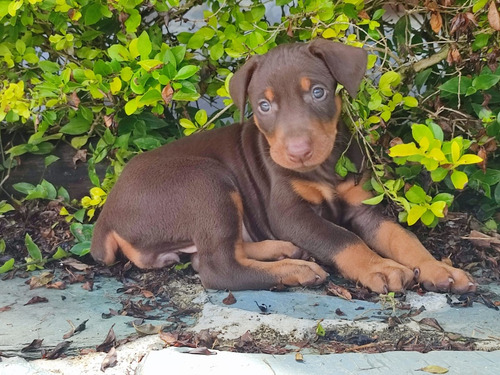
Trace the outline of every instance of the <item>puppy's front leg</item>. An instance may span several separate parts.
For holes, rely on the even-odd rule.
[[[413,283],[414,275],[412,270],[392,260],[383,258],[368,247],[358,236],[344,228],[327,221],[315,213],[312,207],[298,197],[281,197],[274,199],[270,210],[270,220],[273,231],[280,239],[289,241],[304,249],[320,262],[324,264],[335,265],[343,276],[360,283],[378,293],[386,293],[390,291],[402,291]]]
[[[373,249],[383,256],[391,259],[415,271],[416,278],[427,290],[436,291],[451,291],[459,293],[473,291],[477,288],[471,276],[462,270],[455,268],[435,259],[421,243],[416,236],[399,225],[389,220],[379,213],[379,208],[361,203],[372,195],[362,189],[362,184],[355,184],[353,179],[342,184],[338,189],[339,195],[346,205],[344,218],[347,224],[357,234]]]

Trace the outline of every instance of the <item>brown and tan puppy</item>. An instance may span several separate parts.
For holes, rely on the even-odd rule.
[[[243,113],[248,97],[254,111],[253,120],[190,136],[133,158],[127,165],[110,194],[95,227],[91,251],[96,260],[112,265],[119,251],[140,268],[160,268],[177,262],[179,252],[192,253],[193,266],[199,273],[204,287],[219,289],[266,289],[276,286],[319,285],[329,276],[318,264],[305,260],[308,254],[321,264],[335,266],[344,277],[357,281],[376,292],[400,291],[418,281],[429,290],[463,292],[475,290],[476,286],[468,274],[434,259],[416,238],[405,229],[380,215],[380,208],[361,204],[369,195],[353,175],[343,179],[334,173],[337,160],[343,152],[361,169],[363,157],[355,141],[348,147],[350,134],[340,119],[341,103],[335,92],[338,83],[342,84],[351,96],[355,96],[365,71],[367,58],[364,50],[324,40],[316,40],[308,44],[281,45],[262,56],[253,56],[231,79],[230,89],[234,102]]]

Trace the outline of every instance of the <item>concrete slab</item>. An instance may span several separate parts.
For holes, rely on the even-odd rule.
[[[253,373],[272,374],[330,373],[349,374],[418,374],[417,370],[428,365],[438,365],[449,369],[449,374],[495,374],[500,355],[500,335],[499,312],[476,302],[471,308],[450,307],[444,294],[428,293],[422,296],[408,291],[406,300],[415,308],[425,305],[426,310],[414,318],[406,320],[391,337],[397,341],[398,334],[443,337],[444,333],[416,323],[424,317],[435,318],[446,332],[454,332],[475,341],[477,347],[494,352],[433,352],[425,354],[414,352],[390,352],[378,354],[347,353],[341,354],[319,355],[314,347],[301,350],[305,359],[304,363],[296,362],[293,354],[276,356],[222,352],[209,356],[185,354],[186,348],[161,350],[165,345],[158,335],[148,336],[118,347],[118,364],[106,370],[106,374],[126,374],[150,375],[159,373],[160,369],[195,374]],[[23,279],[1,281],[1,307],[9,306],[10,310],[0,312],[0,350],[3,356],[0,365],[0,375],[23,374],[35,375],[84,373],[93,374],[103,373],[99,370],[106,353],[93,353],[83,356],[75,355],[83,348],[93,348],[103,342],[112,324],[118,340],[134,334],[135,330],[129,323],[135,318],[124,316],[114,316],[104,320],[101,314],[122,308],[120,301],[131,297],[122,293],[123,284],[111,278],[96,275],[93,292],[85,291],[80,284],[74,284],[63,290],[41,288],[30,290]],[[326,330],[343,334],[347,332],[362,332],[368,335],[381,337],[389,331],[386,321],[388,316],[396,316],[406,312],[376,303],[355,300],[350,301],[321,294],[321,290],[299,289],[285,292],[251,291],[232,292],[237,302],[228,306],[223,301],[229,292],[221,291],[205,291],[199,284],[180,281],[173,287],[178,299],[176,305],[199,309],[199,313],[172,318],[177,313],[166,300],[150,313],[158,318],[147,322],[168,328],[172,321],[182,319],[183,331],[199,332],[206,329],[217,333],[217,340],[230,343],[249,331],[254,339],[290,343],[315,339],[318,320]],[[42,348],[49,350],[62,341],[64,334],[70,330],[67,318],[77,325],[88,319],[86,330],[68,339],[72,342],[66,359],[26,361],[20,357],[8,358],[4,356],[21,356],[31,359],[41,356],[40,351],[22,354],[20,350],[34,339],[44,339]],[[24,306],[34,296],[46,297],[49,302]],[[497,296],[500,289],[498,285],[482,286]],[[267,310],[264,314],[259,307],[265,306]]]

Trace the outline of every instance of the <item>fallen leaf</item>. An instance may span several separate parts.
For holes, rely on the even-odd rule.
[[[41,273],[41,274],[37,276],[33,276],[30,280],[29,285],[30,285],[30,289],[33,289],[45,286],[53,280],[54,276],[51,272],[46,271]]]
[[[231,305],[237,302],[236,298],[234,296],[230,290],[228,296],[224,298],[222,302],[226,305]]]
[[[83,283],[81,287],[86,290],[91,291],[93,291],[94,282],[91,280],[86,281],[84,284]]]
[[[62,290],[66,289],[66,283],[63,281],[56,281],[58,282],[51,283],[46,285],[46,288],[49,289],[55,289]]]
[[[71,258],[66,258],[68,259],[64,259],[62,262],[63,265],[71,267],[79,271],[85,271],[89,269],[91,267],[90,266],[75,259]]]
[[[461,237],[467,239],[477,246],[482,248],[497,247],[500,251],[500,235],[496,234],[491,236],[480,232],[476,230],[471,230],[471,231],[468,237]]]
[[[109,352],[110,348],[115,346],[116,342],[116,337],[113,329],[114,325],[115,324],[113,324],[108,332],[108,333],[103,343],[102,343],[96,347],[96,351],[101,352]]]
[[[87,150],[85,149],[79,149],[75,154],[72,159],[73,165],[76,167],[77,162],[80,161],[84,163],[86,162],[87,154]]]
[[[147,323],[149,324],[136,325],[134,324],[133,326],[138,334],[142,336],[151,335],[160,333],[163,327],[163,325],[157,325],[157,326]]]
[[[47,303],[48,301],[48,299],[44,297],[37,296],[33,296],[25,305],[24,303],[24,306],[29,305],[40,303]]]
[[[151,292],[147,290],[142,290],[142,293],[145,298],[154,298],[154,294]]]
[[[100,370],[104,372],[105,369],[109,367],[114,367],[117,363],[117,353],[115,348],[111,346],[111,348],[105,357],[101,365],[101,366]]]
[[[168,345],[174,345],[178,340],[178,333],[164,332],[160,332],[159,335],[160,339],[166,343]]]
[[[40,348],[42,344],[43,340],[44,339],[34,339],[29,345],[21,349],[21,351],[22,353],[36,350]]]
[[[481,146],[478,151],[477,154],[477,155],[483,159],[478,165],[485,174],[486,172],[487,159],[488,159],[486,150],[484,146]]]
[[[59,358],[70,345],[72,343],[69,341],[62,341],[64,342],[59,343],[53,350],[47,353],[42,357],[45,359],[55,359]]]
[[[430,24],[432,29],[436,34],[440,32],[442,25],[442,18],[439,12],[432,12],[431,15]]]
[[[204,347],[200,347],[198,348],[190,349],[187,353],[191,354],[206,355],[215,355],[218,353],[214,351],[210,351],[208,348]]]
[[[260,304],[256,301],[254,301],[260,310],[260,311],[265,313],[266,312],[267,312],[269,307],[270,307],[270,305],[268,306],[269,305],[264,304]]]
[[[500,31],[500,15],[496,5],[496,1],[492,0],[490,3],[488,13],[488,21],[490,25],[494,30],[499,31]]]
[[[440,366],[434,365],[431,365],[424,367],[417,370],[418,371],[423,371],[434,374],[444,374],[448,372],[448,369],[445,368]]]
[[[352,296],[350,292],[348,290],[341,286],[337,285],[332,282],[329,282],[327,288],[327,292],[331,294],[332,295],[337,296],[343,298],[347,300],[352,300]]]
[[[417,323],[429,326],[438,330],[442,332],[445,330],[443,329],[435,318],[423,318]]]
[[[7,305],[3,307],[0,308],[0,312],[5,312],[11,310],[12,308],[11,306],[15,304],[13,303],[14,304]]]
[[[63,336],[63,339],[67,339],[77,333],[85,330],[86,328],[86,323],[88,320],[88,319],[86,320],[76,327],[74,325],[70,320],[67,320],[71,327],[71,330]]]
[[[298,351],[295,355],[295,361],[299,362],[303,362],[304,360],[303,355],[299,352]]]

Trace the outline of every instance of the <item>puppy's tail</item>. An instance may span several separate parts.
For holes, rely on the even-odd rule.
[[[95,261],[109,265],[115,263],[116,259],[116,254],[118,250],[118,244],[115,239],[113,233],[109,228],[104,221],[99,218],[94,226],[94,230],[91,245],[91,254]]]

